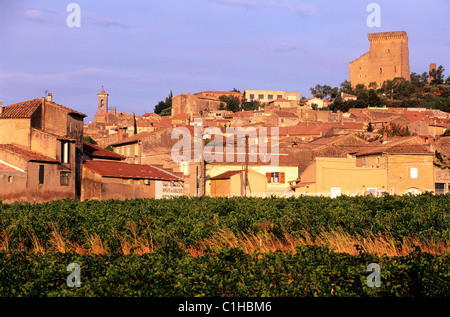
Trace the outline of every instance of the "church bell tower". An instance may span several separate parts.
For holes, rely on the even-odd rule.
[[[98,113],[108,113],[108,95],[103,88],[103,85],[102,88],[101,92],[97,94],[98,96]]]

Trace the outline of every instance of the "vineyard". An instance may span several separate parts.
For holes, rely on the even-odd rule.
[[[286,296],[448,296],[450,289],[450,195],[423,194],[417,196],[351,197],[343,196],[333,199],[325,197],[273,198],[195,198],[118,200],[77,202],[69,200],[40,204],[0,204],[0,296]],[[381,284],[375,288],[367,286],[367,266],[371,263],[379,264],[381,271]],[[70,273],[66,269],[70,262],[80,265],[81,287],[67,287],[66,279]]]

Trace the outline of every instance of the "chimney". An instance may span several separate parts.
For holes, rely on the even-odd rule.
[[[47,101],[52,102],[52,93],[48,93],[47,96]]]
[[[120,127],[118,129],[118,140],[122,140],[123,138],[123,129],[124,128]]]
[[[384,132],[383,135],[382,144],[388,143],[387,142],[387,132]]]
[[[4,114],[3,113],[4,107],[3,109],[2,103],[3,105],[3,101],[0,101],[0,115]]]

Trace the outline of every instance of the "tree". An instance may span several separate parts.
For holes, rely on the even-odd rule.
[[[354,93],[350,82],[348,80],[344,80],[341,84],[340,82],[340,91],[345,93],[352,94]]]
[[[388,137],[401,136],[410,136],[411,134],[408,129],[408,127],[402,127],[401,125],[391,122],[390,122],[388,126],[384,126],[382,129],[378,130],[379,134],[382,135],[386,132]]]
[[[382,101],[374,89],[370,89],[368,93],[367,102],[370,105],[368,106],[376,107],[382,104]]]
[[[170,115],[166,109],[170,109],[171,111],[172,105],[172,97],[173,99],[172,91],[170,91],[170,94],[166,97],[165,101],[159,101],[157,105],[154,108],[154,113],[160,115]]]
[[[223,109],[225,109],[229,111],[236,112],[240,110],[241,102],[239,98],[235,96],[231,96],[221,95],[218,99],[222,102],[220,106]]]
[[[246,110],[257,110],[262,106],[260,102],[255,100],[247,101],[243,100],[241,104],[241,109]]]
[[[91,144],[96,145],[98,144],[95,140],[91,139],[93,138],[89,136],[85,136],[84,138],[83,136],[83,140]]]
[[[418,74],[414,72],[413,71],[410,75],[410,80],[413,85],[419,88],[423,87],[426,83],[427,82],[423,82],[422,79],[421,75]]]
[[[440,64],[436,70],[434,83],[437,84],[443,84],[444,82],[444,74],[445,68],[441,65]]]
[[[312,95],[316,98],[318,98],[323,99],[328,97],[331,98],[336,98],[336,97],[339,93],[339,89],[336,87],[332,87],[328,85],[322,85],[318,84],[314,87],[310,88],[310,91]]]
[[[367,132],[373,132],[373,126],[370,121],[367,127]]]
[[[429,73],[427,72],[423,72],[421,76],[421,82],[424,82],[422,83],[427,84],[429,80]]]

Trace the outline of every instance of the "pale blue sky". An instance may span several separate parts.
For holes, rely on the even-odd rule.
[[[53,93],[55,102],[74,108],[89,115],[86,122],[96,113],[97,94],[103,84],[110,97],[110,105],[118,110],[139,115],[153,110],[154,105],[169,94],[194,93],[205,90],[264,89],[300,91],[301,95],[310,96],[309,88],[319,83],[337,86],[348,77],[348,63],[369,50],[367,33],[404,30],[408,33],[411,71],[421,73],[428,70],[429,63],[434,62],[447,68],[445,75],[450,75],[450,23],[448,17],[450,10],[450,0],[431,0],[427,1],[405,0],[398,1],[326,0],[195,0],[135,1],[115,0],[76,1],[81,7],[81,28],[70,28],[66,25],[68,0],[20,0],[10,1],[0,0],[0,98],[4,105],[44,96],[45,89]],[[368,3],[377,2],[381,8],[381,27],[367,27],[366,20],[369,14],[366,10]]]

